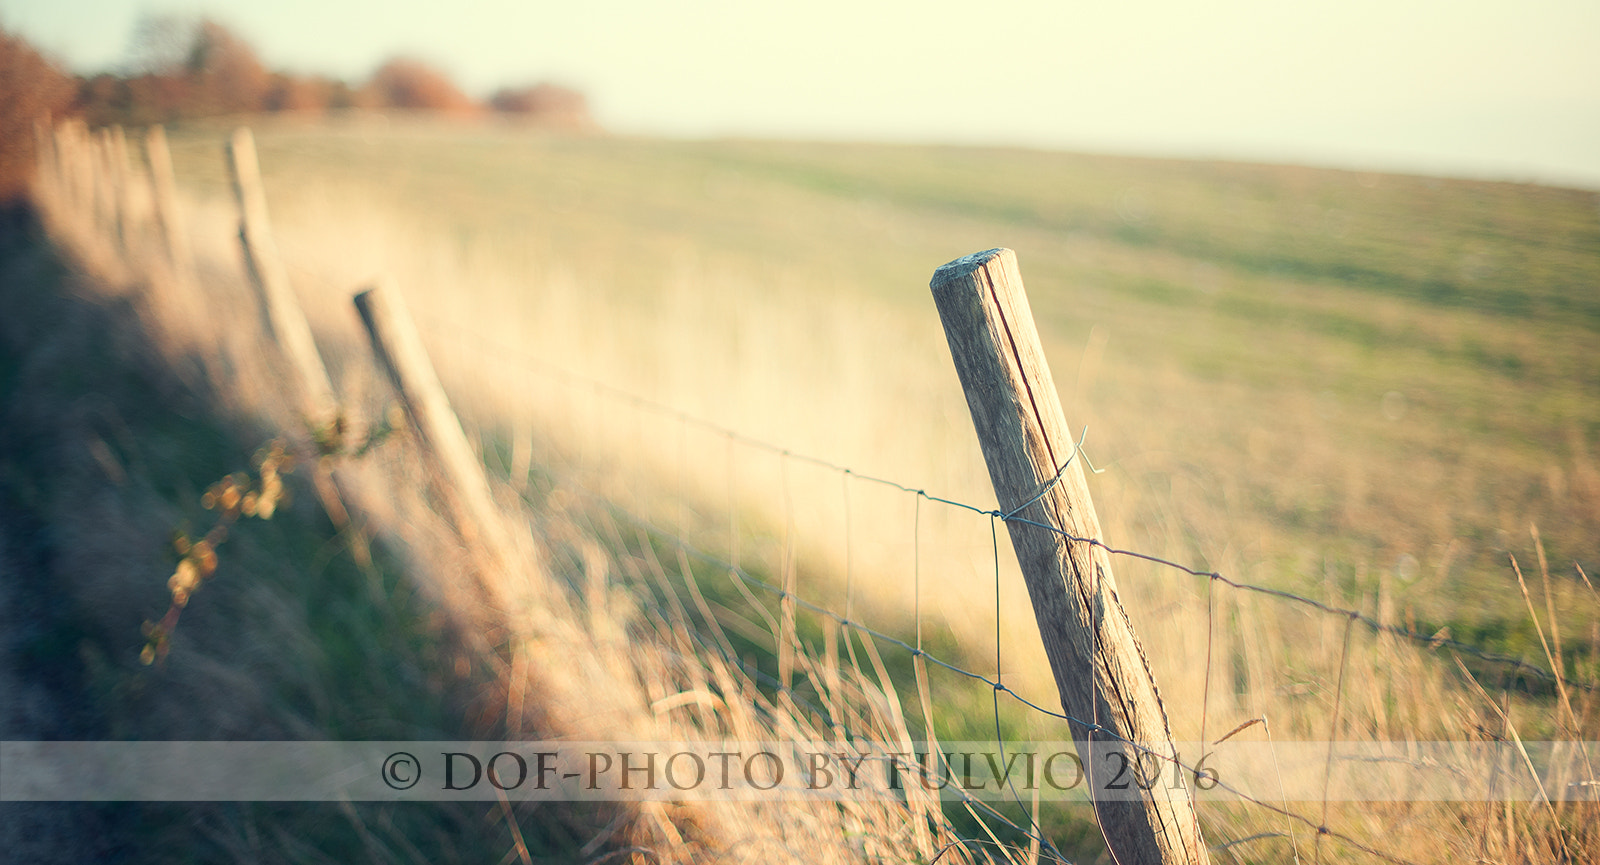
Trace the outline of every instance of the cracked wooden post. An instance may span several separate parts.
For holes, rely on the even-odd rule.
[[[1175,758],[1167,717],[1140,645],[1118,599],[1108,553],[1086,541],[1069,540],[1047,525],[1076,538],[1100,539],[1100,528],[1027,300],[1013,251],[996,249],[961,258],[937,269],[930,284],[1002,512],[1021,518],[1006,521],[1066,715],[1095,799],[1096,816],[1119,865],[1186,865],[1209,862],[1184,775],[1165,760],[1159,763],[1158,783],[1107,790],[1118,770],[1152,765],[1147,752]]]
[[[458,531],[468,546],[483,554],[482,564],[505,575],[516,560],[504,531],[500,510],[494,501],[482,463],[469,442],[430,361],[402,296],[392,285],[379,284],[356,295],[353,299],[381,365],[399,396],[430,464],[440,479],[440,487]]]
[[[289,361],[297,379],[301,408],[309,426],[320,436],[326,434],[338,418],[338,408],[329,379],[307,322],[296,298],[273,238],[252,135],[246,127],[235,131],[226,148],[230,176],[241,215],[239,236],[249,278],[264,307],[273,336]]]

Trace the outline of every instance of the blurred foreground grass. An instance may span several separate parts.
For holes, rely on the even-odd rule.
[[[0,209],[0,470],[0,651],[7,663],[0,698],[0,734],[9,739],[163,740],[428,739],[507,735],[483,703],[499,682],[489,661],[437,599],[409,576],[403,554],[380,543],[371,562],[360,566],[348,552],[349,537],[329,524],[304,478],[290,479],[291,500],[270,519],[237,524],[218,554],[218,568],[173,634],[173,653],[155,665],[140,663],[141,622],[159,619],[168,602],[167,578],[179,558],[173,537],[203,531],[215,518],[200,502],[208,483],[251,464],[251,450],[277,432],[235,408],[190,363],[158,353],[163,323],[139,286],[104,284],[49,238],[31,208],[18,205]],[[571,861],[614,815],[607,807],[487,810],[457,803],[301,802],[7,802],[0,806],[0,837],[7,861],[230,862],[493,862],[516,844]]]

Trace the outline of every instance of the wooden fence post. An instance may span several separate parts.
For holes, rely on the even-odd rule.
[[[99,223],[98,161],[97,136],[80,120],[75,123],[78,157],[76,170],[79,194],[79,209],[85,216],[85,220],[90,227],[98,227]]]
[[[59,195],[58,162],[58,155],[54,146],[54,139],[51,132],[52,127],[46,119],[37,117],[34,121],[35,151],[35,182],[47,189],[50,196]]]
[[[302,413],[318,446],[340,443],[343,419],[324,365],[303,312],[295,296],[272,235],[253,139],[248,127],[236,129],[226,149],[230,175],[241,215],[239,237],[248,275],[263,306],[274,337],[288,359],[297,382]],[[337,476],[325,461],[317,460],[311,478],[323,508],[336,527],[350,532],[353,555],[363,566],[371,562],[364,531],[354,525],[344,504]]]
[[[94,132],[92,144],[95,212],[97,229],[114,237],[117,231],[116,216],[116,193],[115,179],[112,169],[112,156],[113,146],[110,129],[104,126]]]
[[[324,432],[338,419],[338,408],[329,379],[307,322],[295,296],[272,235],[252,134],[246,127],[234,132],[226,150],[231,179],[241,214],[239,236],[249,277],[264,307],[271,330],[293,368],[299,385],[302,411],[313,430]]]
[[[467,439],[439,381],[401,294],[391,285],[377,285],[354,296],[354,302],[369,335],[375,354],[401,399],[428,458],[441,481],[442,493],[459,532],[469,545],[478,545],[491,567],[505,573],[515,561],[481,463]]]
[[[1056,531],[1020,520],[1051,526],[1076,538],[1100,539],[1100,528],[1042,348],[1012,250],[995,249],[961,258],[937,269],[930,284],[979,438],[1001,511],[1019,518],[1006,521],[1066,714],[1079,721],[1068,724],[1086,768],[1098,820],[1119,865],[1165,865],[1209,862],[1184,775],[1169,762],[1159,762],[1159,780],[1147,792],[1139,784],[1118,794],[1137,793],[1141,798],[1110,800],[1103,795],[1118,769],[1152,764],[1144,750],[1175,759],[1167,718],[1141,648],[1117,596],[1108,553],[1085,541],[1070,541]]]
[[[74,212],[81,212],[83,205],[83,148],[77,120],[69,119],[57,125],[55,133],[57,168],[62,186],[62,198]]]
[[[170,151],[163,128],[155,124],[147,131],[146,138],[145,157],[151,181],[153,206],[162,236],[162,243],[174,273],[184,282],[192,281],[194,269],[192,256],[178,207]]]
[[[109,174],[113,183],[112,203],[115,227],[115,238],[126,254],[132,247],[136,231],[132,202],[133,173],[129,155],[125,130],[119,124],[110,127],[110,167]]]

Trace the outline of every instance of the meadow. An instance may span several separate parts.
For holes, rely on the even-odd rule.
[[[1167,161],[1017,150],[554,135],[510,127],[366,116],[315,123],[252,120],[278,241],[341,393],[368,418],[385,411],[348,297],[385,275],[407,295],[450,396],[505,490],[523,500],[596,633],[610,633],[602,614],[656,623],[679,653],[694,654],[694,628],[715,629],[768,685],[804,666],[825,681],[840,662],[825,620],[799,623],[799,662],[775,633],[783,609],[691,574],[683,542],[971,668],[986,670],[1044,706],[1055,698],[1011,554],[987,518],[860,479],[874,475],[987,509],[993,497],[926,285],[936,265],[994,245],[1015,248],[1070,423],[1083,432],[1094,499],[1110,543],[1361,612],[1408,632],[1454,639],[1592,682],[1600,671],[1600,601],[1587,581],[1600,564],[1600,354],[1600,195],[1586,191],[1277,166]],[[1342,651],[1338,622],[1152,565],[1119,558],[1116,575],[1181,741],[1259,717],[1248,737],[1383,739],[1471,739],[1500,724],[1444,652],[1361,629]],[[1572,812],[1394,804],[1336,807],[1341,829],[1417,862],[1476,851],[1492,861],[1543,861],[1590,839],[1552,828]],[[954,738],[1062,736],[1051,720],[1009,704],[989,715],[990,690],[938,672],[921,682],[908,657],[887,657],[892,724]],[[238,261],[221,141],[232,126],[201,124],[171,131],[175,165],[203,275]],[[1541,682],[1472,658],[1468,668],[1515,707],[1522,738],[1595,738],[1592,689],[1569,701]],[[1249,808],[1206,811],[1208,837],[1242,861],[1280,861],[1306,842]],[[1080,810],[1045,819],[1073,856],[1095,857]],[[184,325],[222,343],[242,325],[235,319]],[[418,503],[376,481],[399,501],[390,522],[413,527]],[[703,579],[713,615],[674,607]],[[768,690],[802,728],[827,721]],[[606,566],[639,597],[607,601]],[[1515,555],[1534,590],[1525,602],[1509,557]]]
[[[1600,198],[1587,191],[1288,167],[1163,161],[1025,151],[756,142],[684,142],[558,137],[369,121],[331,129],[286,125],[262,135],[262,164],[286,251],[304,268],[306,293],[335,297],[376,273],[397,273],[404,289],[449,326],[792,449],[982,504],[989,494],[925,286],[934,265],[997,244],[1016,248],[1071,423],[1090,428],[1086,450],[1100,468],[1095,496],[1117,539],[1270,584],[1328,589],[1340,600],[1375,598],[1386,574],[1397,614],[1523,653],[1534,648],[1528,621],[1506,598],[1509,552],[1533,562],[1533,524],[1555,569],[1562,631],[1582,635],[1593,622],[1573,561],[1592,573],[1600,555],[1600,353]],[[179,173],[203,197],[225,189],[214,133],[177,138]]]

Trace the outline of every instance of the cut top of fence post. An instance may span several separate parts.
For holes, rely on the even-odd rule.
[[[1167,718],[1143,653],[1117,596],[1109,555],[1099,545],[1100,527],[1070,431],[1040,342],[1013,251],[995,248],[953,261],[935,270],[931,287],[989,471],[1027,587],[1065,714],[1074,719],[1068,726],[1082,756],[1091,788],[1109,781],[1108,753],[1116,752],[1136,766],[1144,750],[1175,760]],[[1210,861],[1186,787],[1157,783],[1137,801],[1096,800],[1096,813],[1110,849],[1120,865],[1191,865]]]
[[[967,397],[982,439],[986,426],[998,439],[999,447],[984,447],[984,455],[1003,513],[1027,504],[1051,481],[1069,492],[1062,521],[1049,523],[1076,537],[1100,537],[1100,525],[1088,493],[1081,464],[1043,351],[1013,250],[1000,248],[964,256],[937,269],[930,285],[955,353],[957,337],[962,338],[965,357],[956,357],[964,388],[969,382],[986,390],[986,398],[975,400],[970,388]],[[1045,496],[1023,511],[1022,516],[1044,522],[1051,517],[1045,510],[1052,499]],[[1107,570],[1105,588],[1115,591]],[[1063,472],[1061,466],[1071,457],[1071,464]]]

